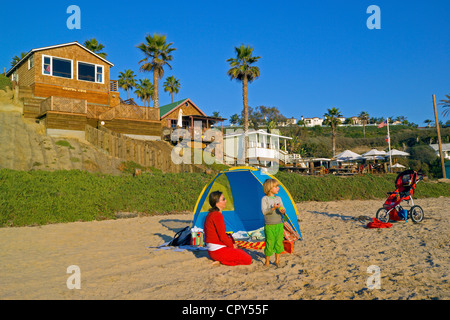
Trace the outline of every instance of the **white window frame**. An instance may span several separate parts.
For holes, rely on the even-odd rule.
[[[73,61],[74,60],[65,58],[54,56],[46,55],[42,55],[42,75],[47,76],[51,76],[66,79],[73,79],[74,71],[73,65]],[[57,75],[53,75],[53,58],[56,58],[62,60],[70,61],[71,65],[71,78],[58,76]],[[44,65],[45,57],[51,58],[50,59],[50,74],[45,74],[44,71]]]
[[[34,67],[35,63],[34,59],[34,55],[33,53],[30,57],[29,59],[28,57],[28,70],[29,70]]]
[[[80,81],[91,83],[105,84],[105,69],[103,65],[78,60],[77,63],[77,80]],[[79,79],[79,64],[80,62],[85,64],[92,65],[95,67],[95,81],[91,81]],[[97,81],[97,75],[98,75],[97,71],[97,67],[101,67],[102,69],[102,81],[100,82]]]

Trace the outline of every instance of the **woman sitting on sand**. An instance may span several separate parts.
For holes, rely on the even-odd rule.
[[[205,237],[205,241],[209,256],[215,261],[215,264],[221,263],[225,265],[233,266],[238,265],[249,265],[252,261],[252,257],[242,250],[237,248],[237,245],[233,243],[233,241],[226,233],[226,229],[222,211],[226,205],[226,200],[221,191],[213,191],[209,197],[209,201],[211,208],[205,220],[204,227]]]

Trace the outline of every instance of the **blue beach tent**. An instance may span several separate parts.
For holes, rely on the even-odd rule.
[[[205,219],[209,211],[201,211],[204,203],[206,202],[209,209],[208,196],[212,188],[214,183],[220,176],[225,175],[229,182],[232,196],[234,203],[234,211],[222,211],[227,230],[232,232],[245,231],[247,232],[256,230],[264,226],[264,217],[261,211],[261,200],[264,195],[263,184],[265,180],[272,178],[278,181],[280,187],[278,195],[282,199],[286,212],[288,222],[302,238],[297,218],[297,210],[295,203],[286,187],[277,179],[272,175],[262,172],[258,169],[250,167],[234,167],[220,172],[205,186],[200,194],[194,209],[194,215],[192,227],[197,227],[203,229]]]

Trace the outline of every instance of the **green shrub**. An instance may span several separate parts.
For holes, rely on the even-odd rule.
[[[72,149],[74,149],[73,145],[72,147],[71,145],[68,141],[64,140],[58,140],[55,144],[59,146],[69,147],[67,148]]]
[[[10,79],[3,74],[0,74],[0,90],[5,90],[6,87],[8,87],[12,88],[12,84]]]

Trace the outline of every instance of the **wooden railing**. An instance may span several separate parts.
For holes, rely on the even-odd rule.
[[[118,80],[110,80],[110,91],[113,92],[118,92]]]
[[[41,102],[40,109],[40,114],[43,114],[48,111],[53,111],[73,113],[83,114],[87,114],[87,101],[79,99],[66,98],[54,96],[51,96]]]
[[[135,105],[137,106],[138,104],[133,100],[135,99],[131,98],[126,100],[124,100],[119,97],[121,105],[122,104]]]
[[[119,104],[118,106],[114,107],[103,113],[99,115],[99,120],[110,120],[119,118],[122,119],[145,120],[152,120],[159,121],[159,109],[155,108],[143,107],[135,105]]]

